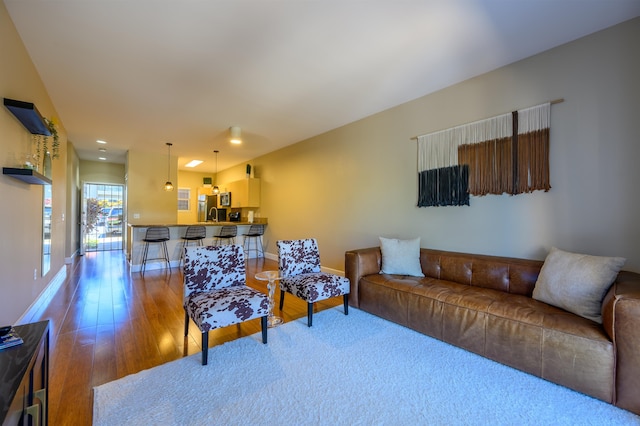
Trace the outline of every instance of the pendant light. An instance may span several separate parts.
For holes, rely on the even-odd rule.
[[[173,191],[174,187],[171,181],[170,180],[170,170],[171,156],[170,152],[172,144],[173,143],[165,143],[168,147],[168,176],[167,181],[164,186],[164,190],[168,192]]]
[[[217,183],[218,163],[218,155],[219,151],[218,150],[214,150],[215,156],[216,154],[215,171],[214,185],[213,188],[212,193],[216,195],[220,192],[219,188],[216,183]]]

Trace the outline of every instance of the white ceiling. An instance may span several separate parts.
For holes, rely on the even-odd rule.
[[[124,154],[129,148],[146,152],[167,153],[166,141],[173,143],[172,154],[179,156],[179,168],[192,159],[205,160],[197,171],[215,171],[214,149],[218,149],[220,170],[335,128],[640,15],[640,0],[199,0],[3,0],[44,83],[64,127],[82,159],[98,159],[97,139],[106,140],[108,162],[124,162]],[[241,126],[244,144],[231,147],[226,139],[229,126]]]

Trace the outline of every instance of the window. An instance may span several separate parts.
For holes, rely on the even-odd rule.
[[[191,192],[190,188],[178,188],[178,211],[189,211],[190,209],[190,192]]]

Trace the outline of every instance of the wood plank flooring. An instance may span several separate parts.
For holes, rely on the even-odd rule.
[[[50,358],[49,419],[51,425],[92,425],[93,387],[189,355],[200,353],[200,333],[194,323],[190,322],[189,335],[184,337],[184,311],[182,307],[182,275],[180,269],[147,271],[144,277],[138,272],[131,272],[122,251],[89,252],[70,265],[67,279],[41,317],[33,321],[50,319]],[[212,331],[209,335],[210,347],[260,331],[260,319],[254,320]],[[294,320],[306,322],[306,303],[288,294],[282,313],[278,311],[279,291],[276,291],[276,312],[285,322]],[[255,273],[265,270],[277,270],[277,262],[267,259],[248,259],[247,264],[247,284],[267,293],[266,282],[254,279]],[[342,297],[316,303],[315,312],[342,304]],[[215,368],[215,359],[210,358],[208,368]]]

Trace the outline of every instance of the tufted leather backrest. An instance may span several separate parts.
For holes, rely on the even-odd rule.
[[[484,255],[468,254],[427,249],[421,248],[421,265],[423,273],[428,277],[446,280],[454,282],[529,296],[531,295],[541,268],[543,261]]]
[[[184,299],[194,293],[199,293],[232,286],[246,285],[246,273],[243,248],[238,244],[220,246],[190,246],[185,248],[185,258],[183,270],[184,278]]]
[[[281,276],[285,277],[289,277],[307,273],[321,272],[319,252],[316,239],[302,239],[300,240],[281,240],[277,241],[279,260],[279,271]]]

